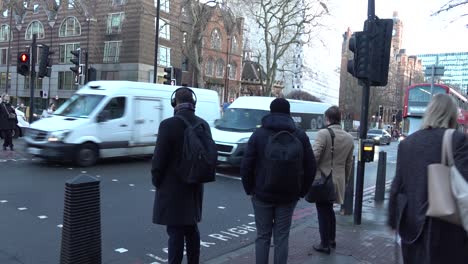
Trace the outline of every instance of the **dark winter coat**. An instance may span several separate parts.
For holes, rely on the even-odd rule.
[[[241,172],[242,180],[245,191],[248,195],[253,195],[262,201],[278,203],[286,203],[296,201],[305,195],[314,179],[316,170],[316,162],[309,139],[305,132],[300,130],[296,134],[302,144],[304,152],[303,157],[303,164],[304,174],[301,193],[272,193],[265,190],[264,185],[265,180],[263,158],[263,154],[268,141],[269,136],[276,132],[285,130],[291,132],[297,131],[293,120],[290,115],[279,113],[273,113],[266,116],[262,120],[262,127],[256,129],[250,138],[241,165]]]
[[[202,214],[203,184],[187,184],[182,182],[178,167],[182,156],[182,152],[184,141],[184,133],[186,126],[182,120],[175,117],[171,117],[162,121],[159,128],[152,164],[152,183],[156,188],[156,192],[153,213],[153,223],[164,225],[193,225],[201,221]],[[190,110],[180,110],[177,114],[185,117],[189,122],[194,123],[196,118],[194,112]],[[206,124],[207,128],[210,125]]]
[[[13,107],[12,107],[10,103],[6,103],[2,102],[1,104],[0,102],[0,130],[11,130],[15,128],[17,123],[18,123],[17,118],[15,119],[9,119],[8,117],[8,113],[15,113],[15,111]]]
[[[436,129],[425,129],[415,132],[400,143],[398,150],[396,174],[392,184],[389,205],[389,225],[394,229],[398,229],[402,242],[402,246],[405,264],[420,263],[431,264],[444,263],[457,264],[468,263],[468,235],[463,228],[425,215],[428,207],[427,176],[427,166],[434,163],[440,163],[441,157],[442,140],[445,129],[438,128]],[[462,133],[456,132],[453,139],[455,165],[463,176],[468,180],[468,137]]]

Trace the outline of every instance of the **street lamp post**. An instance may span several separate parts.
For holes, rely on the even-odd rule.
[[[158,60],[159,40],[159,29],[160,9],[160,0],[157,0],[156,13],[156,17],[155,36],[155,48],[154,46],[155,51],[154,60],[154,64],[153,83],[157,83],[157,70]]]
[[[8,93],[9,85],[9,79],[10,71],[9,73],[10,68],[11,54],[11,45],[12,29],[11,31],[12,19],[13,16],[12,11],[12,6],[10,5],[9,9],[9,13],[10,19],[8,29],[8,41],[7,60],[7,65],[6,80],[5,93]]]

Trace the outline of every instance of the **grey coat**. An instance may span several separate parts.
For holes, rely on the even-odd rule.
[[[350,134],[343,130],[340,125],[330,125],[329,128],[331,128],[335,134],[334,145],[333,172],[333,181],[335,185],[337,197],[335,202],[339,204],[343,204],[344,200],[345,187],[347,179],[349,179],[352,172],[352,165],[354,145],[353,138]],[[332,145],[330,133],[327,129],[322,129],[317,133],[313,147],[313,151],[317,162],[317,167],[316,178],[319,178],[321,171],[328,176],[331,171],[331,145]]]
[[[402,239],[404,263],[418,263],[433,264],[437,263],[464,264],[468,263],[468,236],[463,228],[425,215],[428,207],[427,176],[427,166],[434,163],[440,163],[441,157],[442,140],[445,129],[424,129],[414,133],[400,143],[398,150],[396,174],[392,184],[389,205],[389,224],[393,229],[397,229]],[[453,148],[455,164],[460,173],[468,180],[468,137],[462,133],[456,132],[453,138]]]

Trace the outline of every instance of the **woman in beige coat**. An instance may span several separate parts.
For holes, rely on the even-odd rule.
[[[336,199],[334,203],[343,204],[344,200],[345,186],[347,179],[351,176],[354,144],[353,137],[341,128],[341,112],[337,106],[331,106],[325,113],[327,127],[331,129],[334,133],[333,171],[332,175],[336,193]],[[330,254],[330,248],[335,248],[336,244],[335,240],[336,226],[335,214],[333,208],[333,202],[317,202],[316,204],[319,226],[319,230],[321,239],[321,243],[313,246],[315,250],[323,253]],[[321,173],[329,175],[332,170],[332,140],[330,132],[326,129],[323,129],[318,132],[313,146],[313,150],[317,163],[317,170],[316,179],[321,178]]]

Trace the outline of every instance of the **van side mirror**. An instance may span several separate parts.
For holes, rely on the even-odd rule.
[[[110,114],[109,110],[103,110],[102,112],[98,114],[97,118],[97,122],[100,123],[105,122],[110,119]]]

